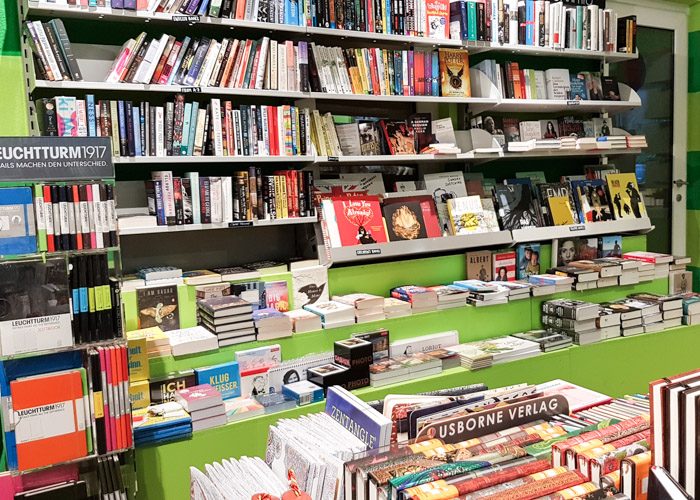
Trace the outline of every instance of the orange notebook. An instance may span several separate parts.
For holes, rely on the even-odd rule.
[[[20,471],[66,461],[82,457],[88,454],[83,386],[81,371],[77,369],[18,379],[10,383],[13,408],[14,428],[18,466]]]

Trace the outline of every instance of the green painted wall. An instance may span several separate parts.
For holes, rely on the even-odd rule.
[[[28,122],[27,107],[23,79],[22,61],[20,51],[19,25],[17,7],[19,3],[15,0],[3,0],[0,7],[0,101],[3,105],[3,112],[0,121],[0,136],[28,135]]]
[[[691,268],[693,272],[693,290],[700,290],[700,124],[697,119],[700,114],[700,4],[695,4],[690,8],[689,21],[689,42],[688,51],[689,55],[688,76],[688,140],[687,163],[687,179],[688,183],[687,196],[687,254],[691,256],[695,265]]]

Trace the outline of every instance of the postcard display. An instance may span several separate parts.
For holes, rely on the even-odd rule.
[[[2,138],[0,146],[5,150],[0,195],[3,224],[0,264],[0,300],[3,304],[0,321],[0,394],[2,398],[2,422],[7,471],[2,477],[4,489],[42,498],[63,494],[63,498],[86,498],[86,494],[125,499],[126,491],[133,491],[133,446],[130,405],[128,398],[129,370],[126,344],[123,339],[120,292],[116,276],[119,271],[119,248],[114,190],[114,171],[107,139],[38,138]]]
[[[123,289],[125,331],[144,330],[126,371],[119,372],[116,353],[103,352],[123,343],[99,337],[110,316],[89,314],[71,303],[73,341],[97,345],[86,350],[86,370],[72,353],[53,354],[71,397],[87,396],[95,384],[116,399],[116,408],[104,406],[102,424],[92,396],[85,399],[95,428],[85,427],[85,454],[132,447],[130,407],[135,410],[138,478],[147,498],[185,498],[184,468],[168,469],[168,460],[187,462],[186,438],[199,439],[192,431],[230,422],[217,436],[237,433],[234,420],[324,399],[336,376],[362,386],[374,378],[377,385],[399,383],[399,378],[369,373],[367,359],[390,346],[376,326],[420,310],[416,290],[396,282],[380,313],[359,299],[335,300],[328,267],[530,243],[552,243],[552,256],[559,254],[558,239],[644,233],[652,228],[635,185],[631,191],[617,185],[617,211],[592,218],[577,194],[553,184],[544,200],[517,182],[499,186],[492,198],[485,183],[480,190],[461,174],[475,161],[519,157],[600,157],[603,172],[609,155],[636,153],[646,142],[611,127],[609,114],[643,105],[632,89],[600,72],[536,71],[489,59],[471,65],[470,58],[483,51],[517,60],[522,55],[541,54],[550,67],[568,52],[603,63],[636,59],[633,20],[585,7],[544,23],[545,11],[522,13],[539,21],[518,23],[518,2],[500,1],[516,11],[499,22],[485,23],[484,2],[415,2],[411,13],[402,12],[405,2],[317,2],[190,1],[135,2],[112,0],[64,4],[41,1],[20,4],[31,132],[47,141],[61,135],[79,143],[99,136],[119,168],[139,167],[145,182],[136,193],[149,209],[120,213],[119,225],[107,226],[101,237],[116,249],[119,234],[132,238],[161,232],[216,241],[201,230],[313,223],[315,238],[309,238],[322,266],[277,269],[269,275],[292,275],[276,281],[231,255],[230,267],[170,275],[167,268],[151,268]],[[86,191],[80,180],[76,189],[35,189],[28,199],[57,200],[58,208],[44,213],[44,251],[70,253],[64,265],[80,272],[53,293],[74,297],[91,288],[80,273],[105,268],[90,234],[72,230],[68,210],[67,231],[49,233],[48,217],[62,220],[61,203],[76,203],[75,225],[83,202],[114,199],[109,190]],[[304,357],[292,366],[275,368],[298,333],[346,328],[366,321],[374,324],[365,330],[348,328],[348,336],[374,331],[368,338],[322,340],[336,352]],[[69,42],[117,20],[143,27],[143,20],[157,20],[119,46]],[[391,186],[347,165],[379,165],[384,173],[409,161],[423,186],[411,181]],[[235,359],[234,352],[278,341],[284,347],[262,366]],[[583,37],[566,31],[583,15],[617,26],[616,34],[589,26]],[[190,407],[188,388],[209,382],[224,398],[203,389],[212,406]],[[500,255],[502,265],[483,271],[515,276],[516,256]],[[458,107],[469,123],[457,124],[440,114],[443,103]],[[410,368],[428,377],[444,364],[431,359]],[[264,428],[286,414],[265,417],[255,450],[239,452],[261,455]],[[121,491],[111,463],[100,472],[115,491]],[[113,382],[95,375],[103,360],[115,373]],[[97,272],[94,288],[113,284],[108,273]],[[172,417],[148,413],[149,402],[162,404],[163,415],[174,408]],[[511,114],[542,114],[543,120],[518,122]],[[379,200],[376,195],[390,190],[407,196]],[[202,465],[223,457],[199,454],[195,459]],[[222,281],[200,290],[209,273]],[[401,354],[411,354],[412,343],[401,339]],[[160,417],[173,423],[144,430]],[[450,299],[440,296],[438,310],[450,308]],[[32,364],[16,378],[36,374]],[[261,397],[240,402],[242,392]],[[217,163],[227,163],[230,171],[217,170]],[[28,399],[19,409],[39,405]],[[303,349],[289,348],[301,358]],[[6,439],[17,439],[5,428]]]

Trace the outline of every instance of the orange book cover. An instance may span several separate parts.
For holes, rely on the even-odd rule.
[[[82,457],[88,454],[83,384],[80,369],[18,379],[10,383],[10,388],[17,457],[19,470],[23,470],[50,465]]]
[[[414,54],[414,63],[415,71],[414,69],[415,81],[414,85],[415,87],[415,95],[425,95],[425,83],[424,64],[425,52],[415,51]]]
[[[621,469],[621,488],[623,493],[636,500],[647,500],[649,474],[651,463],[651,451],[625,458],[621,462],[620,471]]]
[[[460,49],[453,49],[439,48],[439,65],[440,71],[442,96],[461,97],[470,97],[471,93],[468,54],[466,50]]]

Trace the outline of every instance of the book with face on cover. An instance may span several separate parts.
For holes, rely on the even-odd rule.
[[[533,199],[532,192],[529,185],[517,184],[500,184],[495,186],[495,194],[498,205],[498,213],[504,230],[520,229],[528,227],[538,227],[542,225],[539,212],[536,201]]]
[[[334,221],[327,220],[327,224],[336,226],[341,246],[349,246],[380,243],[386,243],[387,239],[379,198],[375,196],[359,196],[355,197],[333,197],[332,202]],[[324,207],[324,215],[327,213]]]

